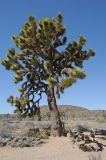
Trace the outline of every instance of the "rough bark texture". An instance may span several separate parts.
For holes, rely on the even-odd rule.
[[[59,137],[63,135],[63,128],[64,130],[63,126],[62,121],[61,121],[59,112],[57,107],[56,100],[54,93],[54,88],[49,88],[47,93],[48,101],[48,105],[50,110],[51,116],[52,125],[51,130],[51,135],[55,136],[59,136]]]

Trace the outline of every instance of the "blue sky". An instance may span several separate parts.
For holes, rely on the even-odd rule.
[[[62,98],[56,102],[59,104],[64,104],[82,106],[91,109],[106,109],[106,43],[106,0],[17,0],[0,0],[0,61],[5,57],[6,53],[9,48],[15,47],[14,43],[11,40],[11,36],[17,34],[29,15],[35,15],[36,19],[44,17],[54,17],[59,10],[62,14],[64,19],[64,23],[67,29],[67,35],[69,40],[76,40],[78,35],[83,35],[87,40],[86,49],[93,48],[96,53],[95,57],[84,63],[85,65],[84,70],[86,71],[87,75],[86,79],[82,80],[78,80],[76,84],[69,88],[65,90],[65,93],[60,97]],[[9,113],[13,111],[14,107],[12,107],[5,101],[9,95],[18,95],[17,89],[17,85],[14,85],[12,79],[13,73],[6,71],[1,65],[0,68],[0,113]],[[41,105],[48,104],[45,95],[41,101]]]

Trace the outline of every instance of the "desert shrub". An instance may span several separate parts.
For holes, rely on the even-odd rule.
[[[29,129],[28,134],[29,137],[33,137],[43,139],[48,139],[50,135],[50,132],[46,130],[40,130],[37,128],[33,128],[35,129]]]
[[[46,122],[46,121],[42,123],[41,128],[44,129],[50,129],[51,127],[51,122]]]
[[[37,134],[36,138],[45,139],[49,139],[49,137],[48,133],[44,131],[40,131],[38,135]]]
[[[102,123],[106,123],[106,117],[102,116],[103,117],[99,117],[97,120],[97,122]]]
[[[4,138],[7,138],[12,136],[12,130],[10,129],[6,126],[1,126],[0,129],[0,136]]]
[[[39,121],[41,122],[36,121],[35,124],[36,128],[43,129],[50,129],[51,127],[51,121]]]
[[[89,127],[86,125],[77,124],[75,127],[77,131],[81,133],[81,132],[88,131],[89,131]]]
[[[50,120],[51,114],[50,112],[46,112],[45,117],[47,117],[48,120]]]
[[[28,121],[27,123],[26,121],[25,127],[26,127],[30,129],[34,128],[35,126],[36,125],[32,122]]]
[[[39,129],[37,128],[31,128],[33,129],[29,129],[28,132],[28,136],[32,137],[36,137],[39,133]]]

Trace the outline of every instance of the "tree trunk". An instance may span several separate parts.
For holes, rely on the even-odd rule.
[[[59,136],[59,137],[63,135],[63,128],[64,130],[63,126],[62,121],[61,121],[59,112],[57,107],[56,100],[54,93],[54,88],[49,88],[47,92],[48,104],[50,110],[51,116],[52,125],[51,128],[51,135],[55,136]]]

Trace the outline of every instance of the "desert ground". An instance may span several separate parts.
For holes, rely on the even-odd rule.
[[[78,145],[79,141],[74,144],[73,143],[73,139],[69,135],[66,137],[53,137],[49,135],[50,131],[51,123],[47,108],[45,107],[42,108],[42,119],[40,122],[36,120],[36,118],[31,119],[27,119],[21,120],[20,118],[13,115],[0,115],[0,160],[106,160],[106,111],[90,111],[86,109],[78,107],[62,106],[60,109],[61,114],[61,118],[65,125],[66,130],[71,129],[69,128],[74,129],[78,132],[85,131],[89,131],[93,128],[96,131],[97,135],[96,140],[104,145],[104,150],[100,151],[85,152],[80,149],[79,149]],[[37,131],[34,136],[31,132],[30,134],[30,129],[34,129]],[[33,136],[37,140],[33,141]],[[29,143],[34,146],[28,146]],[[5,144],[6,141],[6,146]]]
[[[97,159],[98,160],[106,160],[106,148],[101,152],[84,152],[78,149],[77,145],[73,145],[70,138],[68,137],[60,137],[62,138],[56,137],[50,137],[50,139],[45,142],[47,143],[40,145],[42,146],[37,147],[27,148],[14,148],[6,147],[0,148],[0,160],[87,160],[91,159],[88,157],[92,157],[92,158],[92,160],[93,160],[97,160],[93,158],[94,157],[97,157]]]

